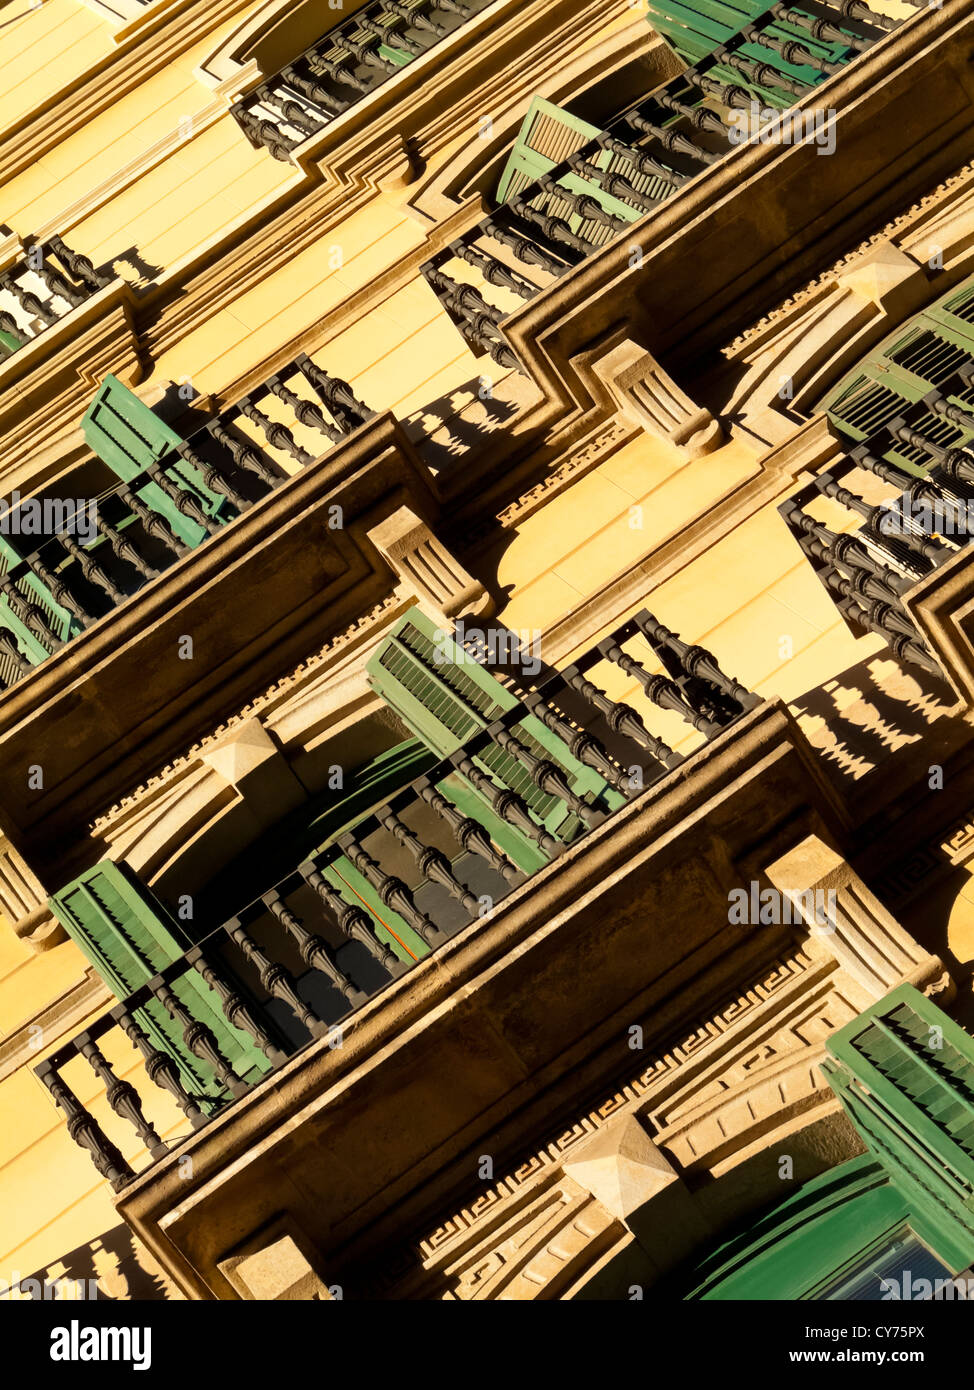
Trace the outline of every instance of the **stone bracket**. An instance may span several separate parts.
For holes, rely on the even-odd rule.
[[[591,362],[591,370],[630,420],[652,436],[663,439],[683,451],[687,458],[692,459],[713,452],[726,440],[723,427],[707,408],[698,406],[675,382],[652,355],[628,336]]]
[[[403,506],[367,532],[368,538],[398,578],[397,596],[419,600],[422,606],[451,623],[461,616],[489,616],[493,609],[493,600],[483,585],[469,574],[455,557],[422,520],[408,506]]]

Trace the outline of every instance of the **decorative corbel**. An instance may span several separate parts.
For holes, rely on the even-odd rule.
[[[460,617],[487,616],[493,611],[493,600],[483,585],[469,574],[455,557],[422,520],[405,505],[367,532],[370,541],[398,578],[396,594],[408,600],[416,600],[433,615],[441,616],[450,624]]]
[[[651,354],[630,338],[625,338],[591,363],[591,369],[627,417],[650,435],[663,439],[680,449],[691,459],[710,453],[726,441],[723,427],[707,408],[696,405],[668,374]]]

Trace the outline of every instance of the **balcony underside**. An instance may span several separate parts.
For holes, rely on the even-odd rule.
[[[339,1048],[316,1042],[129,1187],[118,1200],[119,1211],[187,1290],[197,1297],[234,1296],[216,1266],[242,1240],[286,1209],[297,1221],[327,1266],[330,1256],[369,1230],[368,1241],[381,1240],[443,1199],[476,1171],[476,1155],[485,1151],[498,1158],[530,1140],[539,1096],[549,1117],[590,1086],[630,1065],[629,1027],[641,1023],[649,1047],[685,1014],[684,991],[716,997],[781,950],[788,928],[729,926],[727,890],[809,833],[835,834],[839,816],[789,715],[778,705],[763,704],[511,895],[490,917],[468,927],[354,1017]],[[192,1179],[179,1163],[192,1155]]]
[[[405,503],[421,516],[432,516],[436,506],[394,419],[383,415],[285,483],[219,536],[212,538],[51,657],[0,699],[0,819],[9,838],[38,863],[63,852],[63,838],[111,802],[113,788],[138,782],[146,766],[159,765],[306,656],[391,592],[394,577],[365,532]],[[25,793],[31,766],[43,769],[43,788]],[[192,637],[192,658],[180,658],[180,642]],[[341,508],[342,525],[333,526],[335,505]]]

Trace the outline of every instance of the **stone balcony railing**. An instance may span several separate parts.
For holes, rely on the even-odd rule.
[[[759,704],[758,698],[724,673],[708,650],[685,643],[651,615],[642,611],[566,669],[513,680],[519,702],[412,783],[325,846],[70,1042],[57,1048],[36,1070],[68,1121],[71,1136],[118,1191],[137,1178],[132,1147],[143,1148],[151,1165],[184,1142],[183,1132],[162,1137],[158,1092],[175,1102],[193,1131],[202,1130],[304,1049],[348,1026],[367,1002],[459,932],[477,925],[541,870],[561,860],[687,762],[668,740],[707,745]],[[80,1059],[90,1068],[105,1100],[129,1135],[108,1133],[64,1075]],[[597,772],[603,791],[583,791],[522,725],[537,719],[583,767]],[[347,882],[356,872],[375,894],[386,918],[376,916]],[[505,824],[530,846],[527,860],[500,846]],[[637,706],[611,698],[602,686],[633,687]],[[146,1065],[137,1087],[125,1077],[140,1054]],[[206,1018],[224,1030],[221,1043]]]
[[[945,371],[930,368],[939,378],[936,388],[905,408],[901,397],[874,388],[869,397],[887,400],[878,418],[875,404],[868,422],[870,432],[780,506],[780,513],[853,634],[879,633],[899,659],[941,676],[945,668],[911,611],[910,597],[917,586],[948,564],[959,565],[970,546],[974,516],[974,364],[959,347],[948,356]]]
[[[88,545],[79,540],[77,511],[63,506],[53,533],[25,554],[16,508],[6,520],[6,535],[0,547],[0,689],[8,690],[64,645],[123,604],[192,549],[225,528],[290,476],[282,461],[305,467],[323,453],[320,439],[336,445],[374,416],[344,381],[331,376],[304,355],[209,421],[169,454],[86,504],[98,533]]]
[[[757,108],[766,127],[773,113],[781,115],[882,40],[899,23],[858,0],[839,0],[808,8],[778,2],[696,64],[612,120],[607,127],[540,178],[519,189],[507,202],[425,263],[423,274],[474,354],[487,354],[501,366],[526,370],[501,329],[504,320],[521,304],[531,301],[588,258],[625,235],[628,228],[669,201],[741,144],[759,139],[751,114]]]
[[[87,300],[111,283],[111,278],[96,270],[90,259],[69,249],[60,237],[51,237],[44,243],[37,242],[19,259],[0,273],[0,361],[9,356],[70,314]]]
[[[494,0],[374,0],[328,33],[294,60],[235,103],[231,111],[254,148],[265,147],[277,159],[289,163],[293,151],[397,74],[402,68],[425,55],[489,6]]]

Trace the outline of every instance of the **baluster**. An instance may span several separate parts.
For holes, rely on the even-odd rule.
[[[454,875],[449,859],[434,847],[427,845],[388,807],[383,807],[374,813],[380,824],[405,848],[419,868],[427,881],[442,886],[472,916],[477,916],[480,906],[478,897]]]
[[[378,53],[371,35],[368,41],[357,39],[348,33],[341,33],[335,37],[335,46],[341,51],[349,52],[358,62],[373,68],[385,78],[394,75],[399,69],[397,64]]]
[[[629,778],[611,759],[601,742],[592,734],[576,727],[550,707],[542,695],[534,692],[525,695],[524,702],[526,708],[565,743],[574,757],[585,765],[594,769],[613,787],[628,796],[633,789]]]
[[[338,423],[347,433],[374,418],[375,412],[356,397],[349,383],[324,371],[315,364],[307,354],[300,353],[293,364],[312,386]]]
[[[331,115],[338,116],[351,107],[352,101],[343,100],[327,90],[322,84],[298,71],[295,66],[292,65],[282,70],[281,77],[305,96],[322,107]]]
[[[112,578],[98,563],[90,553],[82,548],[68,532],[58,532],[57,539],[63,548],[78,564],[86,580],[104,591],[112,600],[115,605],[123,602],[126,596],[118,587]]]
[[[159,573],[142,558],[132,540],[124,535],[98,514],[96,520],[96,526],[99,533],[107,539],[113,551],[118,557],[131,565],[145,580],[151,580]]]
[[[670,169],[648,153],[627,144],[608,132],[601,132],[592,139],[600,148],[629,161],[643,174],[665,181],[678,188],[688,181],[690,175]]]
[[[63,645],[63,640],[49,624],[42,608],[30,598],[29,593],[20,593],[10,575],[0,577],[0,590],[6,598],[13,612],[24,621],[33,633],[47,643],[53,652]]]
[[[152,1083],[169,1094],[186,1116],[194,1131],[203,1128],[207,1122],[207,1118],[199,1108],[193,1098],[185,1089],[180,1079],[179,1070],[173,1058],[157,1049],[124,1004],[110,1010],[111,1016],[144,1057],[146,1074]]]
[[[943,672],[926,649],[917,639],[917,633],[912,637],[907,637],[896,631],[889,630],[884,624],[882,618],[877,621],[850,601],[845,599],[838,602],[840,612],[883,636],[894,655],[901,660],[910,662],[943,679]]]
[[[133,1126],[139,1138],[155,1159],[164,1158],[169,1150],[154,1127],[146,1119],[138,1093],[130,1083],[118,1077],[89,1033],[85,1032],[73,1040],[81,1053],[105,1088],[108,1102],[114,1112]]]
[[[285,1003],[313,1036],[320,1037],[329,1032],[329,1027],[299,995],[293,975],[283,964],[270,960],[259,947],[237,918],[233,918],[223,927],[228,935],[241,949],[246,957],[256,969],[262,986],[269,994]]]
[[[307,54],[308,65],[314,73],[324,74],[333,80],[351,86],[357,91],[366,95],[370,93],[372,89],[370,85],[348,70],[346,59],[339,60],[331,59],[320,53]]]
[[[88,256],[72,251],[58,235],[47,239],[47,248],[56,255],[66,270],[93,292],[106,287],[112,282],[112,276],[95,271],[93,263]]]
[[[556,259],[551,253],[529,237],[502,223],[497,217],[485,223],[483,229],[484,235],[508,247],[520,262],[527,265],[534,265],[554,276],[560,276],[568,270],[573,262],[566,264]]]
[[[865,517],[870,529],[875,535],[878,543],[887,548],[895,557],[897,550],[890,538],[882,529],[880,517],[894,515],[888,509],[873,506],[847,488],[841,486],[828,474],[816,478],[816,485],[819,491],[837,501],[848,509]],[[954,552],[950,547],[926,536],[919,531],[917,522],[901,513],[903,523],[899,540],[909,548],[926,558],[936,562],[945,558]],[[933,484],[921,482],[916,486],[909,487],[903,498],[910,503],[926,498],[936,502],[941,502],[938,491]]]
[[[749,41],[778,53],[788,63],[795,66],[811,66],[827,74],[834,74],[843,70],[848,64],[823,59],[817,56],[809,49],[796,40],[779,37],[758,29],[753,29],[749,35]]]
[[[843,598],[851,600],[866,612],[871,614],[875,622],[882,624],[884,630],[894,631],[915,640],[918,635],[916,627],[904,613],[890,602],[878,589],[875,579],[865,571],[857,571],[850,580],[833,570],[822,571],[826,587]]]
[[[230,453],[234,463],[237,467],[253,473],[270,488],[276,488],[280,482],[283,474],[265,460],[253,444],[249,441],[244,442],[233,435],[221,418],[208,423],[206,427],[216,442]]]
[[[548,173],[538,178],[537,185],[553,199],[567,201],[576,215],[587,221],[591,221],[605,226],[618,235],[631,224],[625,219],[611,214],[604,209],[595,197],[566,187],[558,182]]]
[[[391,27],[382,26],[376,21],[363,16],[357,20],[359,27],[386,44],[398,48],[414,57],[421,56],[428,50],[422,44],[395,30]],[[387,5],[383,7],[384,11],[388,9]]]
[[[187,964],[195,968],[207,984],[219,997],[222,1012],[232,1026],[248,1034],[276,1068],[287,1060],[286,1055],[278,1048],[271,1037],[256,1020],[241,993],[228,984],[205,957],[200,947],[193,947],[185,956]]]
[[[498,260],[485,252],[459,241],[448,248],[453,255],[478,269],[484,280],[489,284],[506,288],[524,299],[530,299],[539,292],[539,287],[511,270]]]
[[[364,910],[346,902],[310,860],[298,866],[298,871],[331,914],[339,928],[348,939],[358,941],[387,972],[395,978],[409,968],[378,935],[372,920]]]
[[[936,444],[916,429],[905,423],[892,422],[887,428],[894,439],[921,449],[952,479],[974,483],[974,460],[964,448],[945,448]]]
[[[177,453],[199,472],[206,487],[211,491],[226,497],[240,514],[252,504],[219,472],[215,465],[194,450],[190,444],[185,442],[177,445]]]
[[[550,857],[556,857],[564,852],[566,846],[534,821],[526,804],[518,794],[508,787],[501,786],[479,768],[468,754],[460,750],[450,756],[450,762],[473,787],[484,796],[497,815],[520,830]]]
[[[9,272],[0,276],[0,288],[10,293],[29,316],[42,319],[45,328],[58,321],[59,316],[50,306],[46,305],[35,293],[24,288]]]
[[[357,840],[353,832],[348,832],[338,838],[338,845],[350,861],[377,891],[381,901],[405,920],[425,944],[432,948],[446,939],[441,929],[417,907],[409,889],[401,879],[387,874]]]
[[[274,421],[258,408],[249,397],[237,403],[237,410],[259,427],[270,445],[286,452],[300,465],[306,466],[314,461],[313,456],[297,444],[292,433],[284,425]]]
[[[470,7],[462,3],[461,0],[429,0],[432,8],[454,13],[466,19],[470,18],[473,13]]]
[[[688,644],[657,620],[654,615],[642,609],[635,617],[634,621],[650,642],[666,645],[676,654],[683,668],[690,676],[708,681],[746,710],[756,708],[761,702],[760,698],[722,670],[713,654],[702,646]]]
[[[703,150],[685,135],[671,127],[663,127],[649,120],[638,113],[628,113],[625,118],[627,124],[661,144],[672,153],[682,153],[696,162],[709,166],[719,161],[724,156]]]
[[[839,11],[844,17],[864,22],[887,31],[893,30],[900,21],[874,11],[870,7],[864,0],[828,0],[830,7]]]
[[[717,113],[702,105],[692,106],[681,100],[674,94],[667,92],[665,89],[653,95],[653,101],[686,120],[698,130],[709,130],[727,139],[727,129],[724,122]],[[687,73],[688,78],[693,82],[693,73]]]
[[[649,672],[634,658],[629,655],[610,637],[598,645],[598,652],[639,683],[650,700],[661,708],[677,712],[696,729],[709,738],[720,732],[721,726],[695,710],[675,683],[666,676]]]
[[[65,275],[48,263],[46,259],[35,268],[35,272],[52,295],[61,297],[73,308],[77,307],[86,301],[87,296],[81,290],[70,284]]]
[[[485,827],[474,819],[463,815],[428,779],[424,778],[414,784],[414,790],[448,825],[460,845],[465,851],[477,854],[508,882],[512,883],[520,876],[520,872],[514,864],[494,846]]]
[[[64,578],[57,574],[53,574],[43,563],[37,555],[26,558],[24,562],[33,574],[46,588],[58,605],[70,613],[83,626],[94,620],[94,616],[88,612],[70,590]]]
[[[748,81],[761,88],[777,88],[800,98],[810,90],[812,84],[788,77],[773,66],[758,59],[750,58],[738,51],[723,50],[717,60],[719,64],[731,68],[742,75]]]
[[[190,548],[176,535],[167,519],[151,508],[135,493],[130,485],[126,484],[120,489],[118,494],[121,500],[140,522],[147,535],[158,538],[177,559]]]
[[[537,227],[549,240],[566,245],[586,256],[596,249],[595,243],[578,235],[572,231],[567,221],[552,214],[532,208],[523,194],[512,199],[508,205],[515,214],[529,224]],[[531,190],[527,196],[537,196]]]
[[[269,120],[260,118],[244,106],[238,103],[230,109],[232,113],[253,144],[265,146],[275,159],[292,164],[290,153],[300,142],[285,136],[275,124]]]
[[[770,13],[773,18],[782,22],[786,22],[803,29],[820,42],[839,43],[858,52],[863,52],[873,45],[871,41],[853,35],[826,19],[821,19],[792,8],[786,2],[773,5]]]
[[[304,135],[309,137],[318,133],[325,123],[320,120],[316,121],[296,100],[285,92],[272,91],[265,85],[256,90],[255,97],[263,104],[276,106],[285,121]]]
[[[33,668],[30,662],[21,651],[13,633],[4,628],[0,627],[0,654],[7,657],[20,677],[25,677],[31,672]]]
[[[787,517],[809,541],[818,545],[819,550],[809,549],[810,553],[833,564],[839,564],[852,568],[866,568],[884,583],[894,599],[907,592],[922,575],[918,574],[908,577],[898,574],[872,556],[865,546],[852,536],[833,532],[797,508],[792,508]]]
[[[19,338],[26,330],[20,327],[13,315],[5,310],[0,310],[0,331],[10,333]]]
[[[570,155],[567,162],[574,173],[595,182],[609,195],[648,211],[658,206],[659,200],[639,191],[622,174],[601,169],[589,161],[580,153]]]
[[[178,512],[202,527],[209,537],[213,535],[221,528],[206,513],[195,495],[182,487],[165,472],[161,462],[155,462],[147,466],[146,472],[149,478],[158,485],[174,504]]]
[[[380,0],[380,9],[397,17],[402,20],[410,27],[432,33],[437,39],[445,36],[447,31],[444,27],[398,0]]]
[[[612,700],[574,665],[562,671],[562,679],[603,715],[609,728],[614,734],[627,737],[649,753],[660,765],[664,771],[669,771],[683,763],[684,757],[649,731],[637,711],[626,703]]]
[[[517,368],[519,364],[515,354],[499,337],[500,330],[497,326],[504,315],[500,310],[486,302],[474,287],[456,282],[436,269],[428,268],[425,276],[447,310],[467,321],[466,336],[473,342],[485,350],[499,365],[509,368]]]
[[[194,1017],[190,1010],[177,997],[163,976],[159,975],[148,982],[148,988],[170,1015],[183,1028],[183,1039],[192,1054],[208,1064],[213,1070],[220,1083],[236,1097],[246,1094],[250,1088],[246,1082],[236,1073],[218,1044],[216,1037],[206,1025]]]
[[[116,1147],[49,1062],[43,1062],[35,1070],[51,1094],[56,1104],[66,1115],[68,1132],[74,1142],[89,1152],[98,1173],[109,1182],[114,1190],[118,1191],[134,1179],[135,1174]]]
[[[344,437],[341,431],[326,420],[320,407],[302,398],[284,384],[279,376],[274,376],[265,383],[269,390],[292,410],[299,423],[307,427],[316,429],[334,443],[340,442]]]
[[[923,398],[923,406],[931,411],[948,419],[966,429],[970,430],[974,425],[974,412],[972,408],[950,402],[941,392]],[[969,388],[972,383],[972,373],[957,373],[964,377],[964,386]]]
[[[300,954],[306,965],[324,975],[352,1006],[364,1002],[365,996],[344,973],[338,965],[333,952],[321,936],[307,931],[300,919],[291,910],[275,889],[263,895],[262,900],[269,910],[296,942]]]
[[[536,756],[512,731],[500,724],[493,724],[486,729],[488,736],[494,744],[514,757],[527,771],[532,780],[541,791],[564,802],[589,829],[600,822],[601,817],[597,809],[589,805],[572,790],[564,773],[553,760]]]

